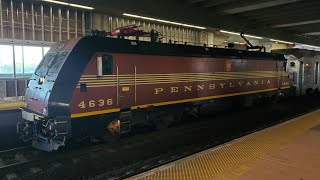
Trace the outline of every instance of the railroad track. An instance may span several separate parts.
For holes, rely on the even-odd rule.
[[[5,171],[9,168],[17,167],[24,164],[33,162],[40,159],[41,152],[35,149],[30,146],[23,146],[15,148],[0,151],[0,177],[3,176],[10,174],[10,171]]]
[[[142,144],[136,143],[129,145],[125,145],[118,143],[117,147],[110,146],[110,144],[106,144],[102,143],[102,144],[92,146],[85,149],[75,150],[68,150],[62,154],[55,153],[50,156],[40,156],[43,152],[34,149],[33,150],[31,146],[27,146],[8,150],[0,151],[0,157],[6,157],[3,165],[2,167],[0,162],[0,177],[6,177],[3,179],[11,179],[7,177],[13,175],[9,172],[18,172],[19,176],[17,177],[23,177],[27,179],[30,179],[32,175],[29,170],[21,174],[18,169],[30,169],[30,167],[40,167],[42,168],[37,168],[37,172],[32,174],[36,175],[38,172],[43,174],[50,174],[52,169],[55,169],[55,174],[60,173],[67,173],[68,170],[60,168],[64,166],[72,164],[76,167],[79,163],[86,164],[86,162],[94,162],[99,161],[100,157],[99,155],[107,153],[112,154],[120,149],[122,150],[124,149],[128,150],[133,149],[141,145]],[[162,164],[168,162],[168,160],[164,160],[164,157],[160,157],[152,160],[158,162]],[[184,129],[178,133],[181,134],[187,134],[193,131],[195,129]],[[128,171],[122,170],[127,175],[133,175],[137,173],[136,171]],[[36,160],[43,161],[47,163],[40,166],[36,161],[37,166],[33,164]],[[154,166],[150,166],[151,162],[149,162],[142,168],[148,168]],[[176,154],[173,154],[169,157],[174,158],[178,158]],[[4,169],[9,169],[5,174],[1,172]],[[189,155],[191,152],[185,152],[181,155]],[[154,136],[150,133],[147,137]],[[28,163],[32,163],[30,165],[24,166]],[[58,168],[51,168],[55,166]],[[182,158],[180,154],[179,157]],[[86,166],[90,166],[89,164]]]

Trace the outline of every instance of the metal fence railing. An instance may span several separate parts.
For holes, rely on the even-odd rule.
[[[6,79],[0,79],[0,103],[7,102],[9,102],[22,101],[24,96],[27,85],[28,84],[29,78],[10,78]]]

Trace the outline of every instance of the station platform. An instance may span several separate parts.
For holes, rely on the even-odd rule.
[[[0,103],[0,111],[2,110],[6,110],[17,109],[24,106],[24,102],[20,101],[18,102],[12,102],[4,103]]]
[[[287,180],[315,180],[320,179],[320,110],[315,111],[274,126],[248,135],[219,146],[198,153],[137,175],[129,178],[131,180],[194,180]]]

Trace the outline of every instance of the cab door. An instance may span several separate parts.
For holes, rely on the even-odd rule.
[[[134,61],[130,61],[130,59],[117,57],[117,63],[115,67],[116,69],[117,89],[117,99],[118,107],[121,109],[126,109],[130,108],[135,105],[136,99],[136,67],[134,63]]]

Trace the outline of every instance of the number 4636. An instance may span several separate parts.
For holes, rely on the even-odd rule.
[[[97,101],[93,100],[92,100],[85,102],[87,101],[81,101],[78,106],[78,107],[82,109],[87,108],[87,107],[92,108],[97,106],[102,107],[106,105],[109,106],[113,104],[113,103],[112,99],[103,100],[105,99],[101,99]]]

